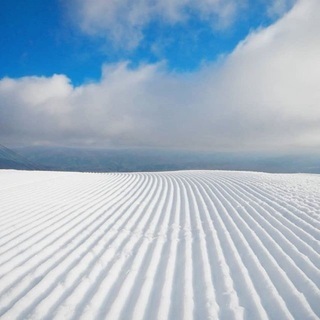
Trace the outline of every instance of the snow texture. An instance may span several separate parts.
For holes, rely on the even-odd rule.
[[[192,171],[149,173],[73,173],[0,170],[0,319],[7,319],[239,319],[320,319],[320,176],[303,174],[274,174],[219,171]]]

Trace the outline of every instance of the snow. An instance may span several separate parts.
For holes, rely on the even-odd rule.
[[[229,319],[320,319],[320,175],[302,174],[275,174],[222,171],[192,171],[149,173],[76,173],[0,170],[0,319],[7,319]]]

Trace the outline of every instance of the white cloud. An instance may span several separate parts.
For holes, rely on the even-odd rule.
[[[320,2],[316,0],[300,0],[290,12],[275,24],[265,29],[254,32],[237,47],[234,52],[218,65],[208,65],[198,72],[185,75],[168,73],[163,65],[144,65],[131,71],[125,63],[104,67],[101,81],[76,87],[72,86],[66,76],[58,75],[49,78],[29,77],[18,79],[1,79],[0,84],[0,133],[3,141],[72,144],[90,143],[107,146],[138,146],[198,148],[220,150],[286,150],[320,147],[320,38],[318,32],[320,28]]]
[[[267,9],[269,16],[278,18],[277,17],[281,16],[286,12],[293,6],[296,1],[297,0],[273,0],[272,2],[271,0]]]
[[[71,13],[74,17],[74,21],[87,34],[105,37],[112,41],[118,45],[130,48],[136,47],[143,37],[143,28],[151,22],[155,20],[164,24],[173,24],[187,21],[192,15],[196,15],[200,19],[206,21],[216,28],[224,28],[231,24],[235,17],[238,10],[242,7],[246,0],[196,0],[134,0],[72,0]]]
[[[83,32],[91,36],[96,36],[107,39],[114,45],[128,49],[135,49],[144,38],[144,29],[151,22],[155,21],[160,25],[170,25],[187,23],[191,18],[195,18],[212,26],[213,30],[222,30],[232,26],[237,19],[242,19],[244,13],[248,12],[252,6],[251,0],[73,0],[69,3],[70,15],[76,26],[80,28]],[[259,8],[271,17],[277,19],[287,12],[294,4],[298,0],[260,0]],[[190,29],[186,28],[186,32],[192,32]]]

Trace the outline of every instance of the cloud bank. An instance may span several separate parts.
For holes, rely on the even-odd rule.
[[[12,144],[23,143],[82,145],[137,147],[145,146],[173,148],[247,151],[254,150],[311,150],[320,147],[320,36],[320,2],[316,0],[300,0],[289,13],[272,26],[251,33],[233,52],[218,63],[204,66],[200,71],[188,74],[175,74],[167,71],[164,64],[142,65],[132,71],[126,62],[104,66],[101,81],[74,87],[66,75],[55,75],[51,77],[26,77],[18,79],[3,78],[0,82],[0,133],[2,141]]]

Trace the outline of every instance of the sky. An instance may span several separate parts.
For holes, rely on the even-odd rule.
[[[320,149],[320,0],[81,0],[15,0],[2,0],[0,7],[0,142],[7,145],[39,145],[170,148],[176,149],[243,152],[254,151],[294,151],[302,153]]]

